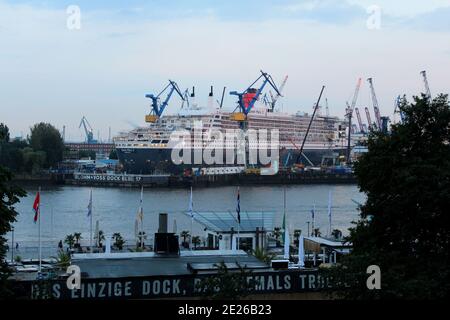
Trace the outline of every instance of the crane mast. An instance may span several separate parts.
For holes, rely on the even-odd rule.
[[[368,78],[367,81],[369,82],[371,93],[372,100],[377,127],[379,130],[381,127],[381,118],[380,114],[379,109],[377,98],[376,96],[372,78]]]
[[[367,118],[369,130],[371,130],[373,126],[373,125],[370,114],[368,107],[365,107],[366,118]]]
[[[95,140],[93,134],[93,130],[90,124],[85,116],[83,116],[80,123],[79,127],[80,129],[82,125],[83,127],[85,132],[86,138],[86,142],[89,144],[93,143],[97,143],[97,140]]]
[[[364,127],[361,119],[360,113],[358,108],[356,106],[355,110],[355,114],[356,113],[359,126],[360,131],[361,133],[365,133]]]
[[[425,70],[424,70],[419,73],[422,75],[425,87],[425,91],[426,95],[430,101],[431,99],[431,94],[427,77],[426,72]]]
[[[350,154],[351,148],[351,140],[352,120],[352,116],[354,108],[355,108],[359,92],[361,85],[361,78],[359,78],[356,86],[352,102],[351,106],[350,104],[349,106],[347,102],[347,108],[348,126],[347,147],[347,163],[351,162]]]

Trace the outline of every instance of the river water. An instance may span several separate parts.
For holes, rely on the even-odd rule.
[[[344,234],[348,234],[347,229],[352,226],[351,222],[358,219],[358,206],[354,201],[362,203],[366,197],[360,193],[356,185],[296,185],[286,187],[286,201],[287,223],[291,234],[296,229],[302,229],[306,235],[307,222],[311,220],[311,210],[315,204],[315,226],[320,228],[323,234],[328,231],[328,220],[327,211],[329,190],[332,192],[332,228],[340,229]],[[68,233],[82,232],[82,244],[88,244],[90,232],[90,221],[87,215],[90,187],[66,186],[48,186],[41,189],[41,239],[44,249],[43,256],[49,256],[57,247],[58,240],[63,240]],[[135,242],[135,222],[139,205],[140,189],[130,188],[108,188],[94,187],[93,192],[93,220],[99,222],[100,229],[108,236],[118,231],[125,238],[128,245]],[[158,214],[164,212],[169,214],[169,232],[173,232],[173,225],[176,221],[176,231],[190,230],[190,219],[186,214],[189,203],[189,189],[145,189],[143,198],[144,218],[144,230],[149,236],[148,243],[152,243],[153,235],[158,229]],[[15,254],[28,258],[37,254],[38,238],[38,225],[33,222],[34,213],[32,207],[37,188],[36,186],[23,186],[28,194],[15,206],[19,214],[14,225],[15,230],[14,235],[15,241],[19,243],[19,250]],[[246,211],[275,211],[274,226],[281,226],[284,208],[284,186],[247,186],[240,188],[240,199],[241,215]],[[194,210],[199,212],[212,211],[222,212],[227,210],[235,215],[237,187],[194,188],[193,195]],[[193,234],[203,237],[204,233],[202,224],[194,223]],[[11,239],[11,232],[6,237]]]

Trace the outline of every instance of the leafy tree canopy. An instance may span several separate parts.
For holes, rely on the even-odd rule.
[[[29,138],[29,142],[32,148],[36,151],[44,151],[46,154],[45,167],[48,168],[56,165],[60,161],[62,160],[64,148],[64,143],[62,137],[60,133],[55,127],[48,123],[42,123],[35,124],[31,129],[31,134]]]
[[[367,195],[367,201],[361,208],[361,218],[351,230],[348,240],[353,243],[353,251],[343,262],[342,267],[348,278],[344,280],[351,286],[343,291],[344,296],[355,298],[443,298],[449,295],[449,249],[450,165],[450,107],[447,95],[440,95],[431,102],[426,96],[414,97],[414,103],[408,103],[405,99],[399,109],[405,114],[403,123],[393,125],[389,133],[372,132],[368,141],[368,152],[362,156],[355,166],[356,173],[360,190]],[[368,290],[366,284],[367,277],[366,268],[370,265],[378,265],[381,270],[381,290]],[[342,280],[337,272],[336,284]]]
[[[26,195],[25,191],[20,188],[10,184],[12,177],[10,171],[0,166],[0,298],[8,297],[11,293],[8,287],[7,279],[11,273],[6,262],[6,240],[3,236],[11,231],[11,224],[16,221],[17,213],[14,206],[19,200],[19,198]]]

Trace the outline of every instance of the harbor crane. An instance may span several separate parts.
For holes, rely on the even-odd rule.
[[[425,87],[425,91],[426,95],[430,101],[431,99],[431,94],[427,77],[426,72],[425,70],[424,70],[419,73],[422,75]]]
[[[362,122],[360,113],[358,108],[356,107],[355,106],[355,111],[357,118],[359,126],[359,128],[361,133],[366,133],[364,127],[363,123]]]
[[[183,109],[185,103],[186,101],[187,109],[189,109],[189,89],[186,89],[183,94],[184,99],[182,101],[181,108],[179,109]]]
[[[369,82],[371,93],[372,100],[374,111],[377,127],[380,131],[381,125],[381,118],[380,114],[379,109],[377,98],[376,96],[372,78],[368,78],[367,81]]]
[[[83,116],[80,122],[79,128],[81,128],[82,125],[83,127],[85,132],[86,138],[86,142],[89,144],[97,143],[97,140],[94,139],[92,126],[90,124],[85,116]]]
[[[266,85],[269,84],[275,91],[279,95],[281,95],[278,89],[271,76],[261,70],[261,74],[244,92],[240,93],[236,91],[231,91],[229,95],[236,95],[238,98],[238,105],[231,115],[231,120],[240,122],[240,127],[245,129],[248,114],[252,109],[255,103],[258,99]],[[261,85],[258,90],[252,87],[261,79],[264,79]]]
[[[367,118],[369,130],[371,130],[373,127],[373,125],[370,114],[368,107],[365,107],[366,118]]]
[[[273,111],[275,107],[276,103],[281,96],[282,96],[281,94],[283,90],[288,79],[288,75],[286,75],[281,84],[278,91],[280,92],[275,95],[275,97],[272,92],[272,91],[269,90],[269,93],[271,97],[271,111]]]
[[[354,108],[355,108],[359,92],[361,85],[361,78],[359,78],[357,82],[357,83],[353,97],[352,103],[350,106],[347,101],[347,108],[348,126],[348,130],[347,141],[348,139],[347,146],[347,163],[351,162],[350,156],[351,144],[351,139],[352,121],[352,117]]]
[[[169,79],[169,84],[157,95],[150,94],[146,94],[145,97],[151,99],[152,103],[151,104],[152,108],[151,113],[145,116],[145,121],[151,123],[156,122],[162,115],[174,91],[176,91],[183,101],[186,100],[175,82]],[[168,88],[169,90],[167,96],[163,102],[159,104],[160,97]]]

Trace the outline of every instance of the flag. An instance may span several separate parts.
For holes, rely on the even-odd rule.
[[[290,240],[289,237],[289,230],[286,228],[284,231],[284,259],[289,259]]]
[[[90,195],[89,199],[88,208],[87,206],[88,211],[87,215],[89,218],[92,214],[92,188],[90,191]]]
[[[34,222],[35,224],[38,220],[39,216],[40,196],[40,192],[38,191],[35,198],[33,205],[33,209],[35,213],[34,218]]]
[[[193,195],[192,186],[190,190],[190,195],[188,211],[192,219],[194,217],[193,204]]]
[[[298,257],[299,255],[299,259],[298,263],[299,267],[304,267],[305,254],[304,247],[304,236],[302,235],[300,235],[299,242],[299,252]]]
[[[237,199],[237,207],[236,205],[237,219],[239,224],[241,223],[240,212],[240,195],[239,188],[238,186]]]

